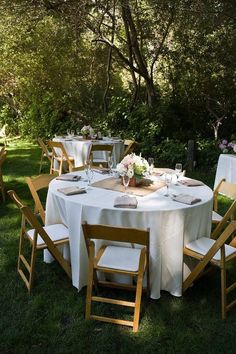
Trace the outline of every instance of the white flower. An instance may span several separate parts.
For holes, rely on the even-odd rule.
[[[131,179],[134,175],[137,177],[141,177],[145,175],[149,170],[149,166],[148,162],[142,157],[134,154],[134,153],[126,156],[124,158],[117,166],[117,170],[121,176],[126,175],[130,177]]]

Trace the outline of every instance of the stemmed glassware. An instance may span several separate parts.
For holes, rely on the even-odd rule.
[[[85,172],[87,177],[88,185],[88,186],[90,185],[93,178],[93,171],[91,167],[91,160],[86,160],[85,165]]]
[[[150,157],[148,158],[149,170],[149,174],[152,175],[154,167],[154,158]]]
[[[123,175],[122,177],[122,181],[125,189],[125,193],[127,196],[127,188],[129,184],[130,180],[130,177],[126,175]]]
[[[166,173],[165,176],[165,182],[167,190],[166,194],[165,195],[167,198],[169,195],[169,188],[171,184],[172,180],[172,174]]]
[[[112,175],[113,160],[112,156],[108,156],[108,160],[109,174]]]
[[[177,184],[179,178],[182,172],[182,164],[180,163],[176,163],[175,168],[175,172],[177,181],[176,184]]]

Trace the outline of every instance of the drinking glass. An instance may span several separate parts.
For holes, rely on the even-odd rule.
[[[71,137],[74,137],[75,133],[75,131],[73,130],[71,130]]]
[[[169,188],[171,184],[172,180],[172,174],[170,174],[166,173],[165,176],[165,182],[167,190],[167,193],[164,195],[168,197],[169,195]]]
[[[108,160],[109,174],[112,174],[113,160],[112,156],[108,156]]]
[[[127,194],[127,188],[129,184],[130,180],[130,176],[129,178],[127,175],[123,175],[125,176],[122,176],[122,180],[125,190],[125,194]]]
[[[85,171],[87,178],[88,185],[90,185],[93,178],[93,172],[91,166],[91,160],[86,160],[85,163]]]
[[[81,129],[77,128],[76,130],[76,134],[77,136],[81,135]]]
[[[177,182],[175,183],[177,183],[180,176],[182,172],[182,164],[180,163],[176,163],[175,168],[175,172],[177,180]]]
[[[154,158],[150,157],[148,158],[149,170],[149,174],[152,175],[154,167]]]
[[[67,129],[67,135],[69,138],[70,134],[70,129]]]

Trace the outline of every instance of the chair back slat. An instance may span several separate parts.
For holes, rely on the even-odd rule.
[[[82,225],[83,226],[84,236],[88,239],[100,239],[121,242],[125,242],[148,246],[149,242],[149,230],[143,230],[131,228],[117,227],[105,225],[91,225],[84,222]]]

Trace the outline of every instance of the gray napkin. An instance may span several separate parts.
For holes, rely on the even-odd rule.
[[[185,179],[183,180],[179,180],[178,183],[183,185],[186,186],[190,187],[199,186],[203,186],[204,184],[203,182],[193,179]]]
[[[199,198],[197,198],[193,196],[185,194],[181,194],[177,195],[173,195],[172,200],[182,203],[190,205],[192,205],[201,201],[201,199]]]
[[[137,208],[137,204],[138,204],[136,197],[131,196],[127,195],[121,195],[123,196],[116,197],[114,201],[114,207],[119,208],[129,208],[133,209]]]
[[[76,186],[71,186],[73,187],[69,187],[57,189],[57,191],[61,192],[62,193],[67,196],[71,196],[72,195],[86,193],[86,189],[85,188],[81,188]]]
[[[55,178],[58,180],[67,181],[79,181],[81,178],[81,176],[77,175],[76,175],[65,174],[61,175]]]
[[[101,174],[109,174],[110,173],[110,169],[106,168],[98,168],[100,169],[93,168],[93,171]]]

